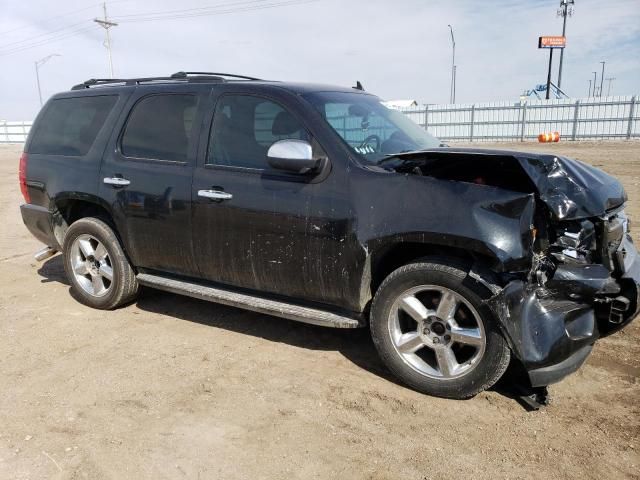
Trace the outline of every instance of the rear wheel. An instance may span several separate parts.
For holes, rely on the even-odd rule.
[[[90,217],[79,220],[73,223],[66,233],[63,248],[65,270],[75,297],[83,303],[94,308],[103,309],[113,309],[134,300],[138,291],[138,285],[135,274],[113,230],[102,220]]]
[[[373,340],[382,359],[389,369],[401,380],[416,390],[432,395],[459,399],[468,398],[492,386],[504,373],[509,363],[510,353],[508,346],[497,326],[492,313],[482,302],[481,292],[463,282],[467,273],[452,261],[438,259],[404,266],[395,271],[383,282],[374,299],[371,312],[371,329]]]

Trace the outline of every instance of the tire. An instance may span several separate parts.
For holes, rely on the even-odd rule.
[[[409,264],[396,270],[388,276],[376,292],[371,308],[370,325],[373,341],[382,360],[391,372],[405,384],[418,391],[434,396],[457,399],[464,399],[472,397],[495,384],[507,369],[510,359],[510,350],[490,309],[483,304],[482,291],[477,287],[463,282],[467,276],[467,272],[452,259],[436,258],[426,258],[417,263]]]
[[[88,217],[74,222],[67,231],[63,244],[63,255],[65,271],[71,285],[71,293],[80,302],[93,308],[107,310],[114,309],[131,302],[136,298],[139,288],[135,273],[125,254],[117,236],[108,224],[98,218]]]

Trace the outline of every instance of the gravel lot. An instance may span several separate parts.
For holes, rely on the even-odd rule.
[[[552,388],[553,404],[543,411],[529,413],[498,389],[463,402],[426,397],[394,383],[378,360],[366,331],[338,331],[309,326],[147,289],[136,304],[114,312],[94,311],[72,300],[59,255],[39,265],[31,256],[41,246],[29,235],[20,218],[17,168],[20,146],[0,146],[0,413],[0,479],[240,479],[325,478],[344,479],[529,478],[640,478],[640,322],[598,344],[584,369]],[[640,142],[499,145],[505,147],[552,150],[588,161],[621,178],[628,191],[636,242],[640,241]]]

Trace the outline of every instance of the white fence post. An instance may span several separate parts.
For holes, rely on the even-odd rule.
[[[525,100],[522,104],[521,102],[522,110],[521,131],[521,139],[520,137],[521,143],[525,141],[526,124],[527,108],[527,103]]]
[[[572,135],[572,139],[574,142],[577,138],[578,125],[579,115],[580,100],[576,100],[575,104],[574,115],[573,128]]]
[[[634,120],[635,114],[635,109],[637,98],[635,95],[631,100],[630,111],[628,125],[627,136],[627,140],[630,140],[632,135],[633,130],[633,126],[635,119]]]

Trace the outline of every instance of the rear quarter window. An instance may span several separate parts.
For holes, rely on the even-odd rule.
[[[83,156],[87,154],[104,124],[107,117],[113,108],[118,98],[116,95],[105,95],[56,99],[50,102],[36,126],[29,148],[29,153],[71,156]]]

